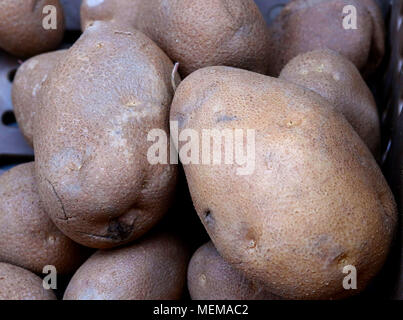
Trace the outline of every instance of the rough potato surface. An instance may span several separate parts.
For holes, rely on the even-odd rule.
[[[169,135],[168,120],[173,91],[171,80],[173,65],[169,58],[145,35],[131,28],[97,21],[80,38],[57,65],[43,85],[40,107],[34,118],[34,147],[36,155],[36,169],[39,193],[45,210],[60,230],[75,241],[87,246],[98,248],[112,247],[129,242],[141,236],[153,226],[169,208],[176,181],[176,165],[164,164],[152,165],[147,159],[147,151],[152,144],[146,140],[151,129],[160,129]]]
[[[31,272],[22,268],[9,264],[0,262],[0,300],[57,300],[52,290],[47,290],[43,288],[42,279]]]
[[[373,0],[293,0],[288,3],[269,27],[270,39],[270,48],[269,52],[270,68],[268,75],[278,76],[283,67],[293,58],[300,54],[318,49],[331,49],[341,54],[353,62],[360,71],[365,75],[373,72],[380,63],[384,55],[385,47],[385,35],[383,18],[380,9]],[[343,7],[351,5],[356,8],[357,16],[357,29],[344,29],[342,20],[348,15],[343,12]]]
[[[255,169],[250,175],[237,175],[238,163],[215,165],[183,165],[195,208],[220,255],[234,267],[244,273],[248,279],[262,281],[273,294],[286,298],[301,299],[323,299],[344,297],[363,290],[369,281],[380,269],[386,258],[397,220],[396,206],[391,192],[375,160],[368,149],[344,117],[333,109],[326,100],[312,91],[285,81],[230,67],[211,67],[196,71],[182,82],[176,92],[171,111],[171,121],[178,121],[180,129],[192,128],[201,135],[202,129],[255,129]],[[355,266],[358,273],[358,290],[343,290],[344,267],[349,265]]]
[[[235,269],[222,258],[217,251],[211,241],[197,249],[190,262],[188,270],[188,287],[192,300],[276,300],[279,298],[266,290],[261,284],[255,283],[246,279],[244,275]]]
[[[261,73],[266,73],[270,62],[268,58],[269,51],[268,34],[268,29],[262,16],[253,0],[205,0],[201,1],[185,0],[105,0],[96,5],[91,1],[84,0],[81,9],[81,15],[82,29],[96,20],[112,20],[123,24],[130,25],[143,32],[158,44],[168,55],[171,59],[180,64],[179,71],[183,77],[202,67],[218,65],[224,65],[242,68]]]
[[[77,244],[60,232],[46,213],[42,210],[35,180],[34,171],[34,162],[17,166],[0,176],[0,261],[17,265],[37,273],[42,273],[44,267],[48,265],[55,266],[59,274],[73,273],[88,255],[87,250]]]
[[[376,157],[380,152],[380,122],[377,108],[375,100],[371,92],[355,66],[347,59],[333,51],[326,49],[324,50],[317,50],[299,55],[290,61],[281,72],[279,78],[292,82],[314,91],[328,100],[335,109],[343,114]]]
[[[12,93],[13,108],[18,125],[23,135],[30,146],[33,147],[33,128],[34,116],[39,105],[40,90],[48,75],[67,50],[59,50],[53,52],[45,53],[34,57],[24,62],[18,69],[13,82]]]
[[[65,26],[64,19],[63,8],[58,0],[0,0],[0,47],[11,54],[23,58],[28,58],[57,48],[63,38]],[[43,27],[43,21],[49,13],[44,14],[43,9],[49,5],[56,8],[56,29],[50,29],[48,30]]]
[[[100,250],[88,259],[79,269],[73,277],[68,286],[64,295],[64,300],[176,300],[181,298],[186,279],[186,272],[188,260],[187,250],[181,241],[172,235],[163,234],[149,236],[129,246],[111,250]]]

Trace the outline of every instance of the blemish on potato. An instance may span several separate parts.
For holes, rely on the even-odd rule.
[[[251,239],[248,244],[248,249],[255,249],[257,245],[256,241],[253,239]]]
[[[217,123],[222,122],[227,122],[237,120],[239,119],[235,116],[225,115],[221,115],[219,116],[218,116],[216,121]]]
[[[321,64],[317,66],[317,72],[322,72],[326,69],[325,68],[324,64]]]
[[[337,72],[332,74],[334,80],[338,81],[342,78],[341,77],[340,73]]]
[[[207,281],[207,278],[205,274],[201,274],[200,277],[200,284],[203,286],[205,286]]]
[[[58,218],[63,220],[67,220],[70,218],[67,215],[64,205],[61,198],[56,191],[55,187],[53,185],[50,180],[46,179],[46,180],[49,184],[56,198],[60,205],[62,213],[63,213],[63,218],[58,217]]]
[[[120,31],[116,31],[113,33],[121,35],[126,35],[130,36],[134,34],[130,32]]]
[[[346,257],[347,257],[345,252],[341,246],[333,240],[331,236],[327,235],[321,235],[315,238],[311,243],[311,249],[313,254],[323,261],[325,266],[327,267],[335,263],[339,264],[341,263],[345,263]]]
[[[118,240],[120,241],[125,239],[130,236],[134,227],[133,225],[129,225],[121,221],[115,220],[111,220],[108,227],[107,233],[108,233],[106,237],[107,237],[114,240]]]
[[[77,60],[85,62],[89,62],[89,60],[88,56],[79,56],[78,55]]]
[[[52,244],[53,244],[55,243],[57,239],[56,236],[52,235],[49,235],[47,239],[47,243],[48,242]]]
[[[286,128],[291,128],[296,127],[300,125],[301,125],[302,121],[301,119],[286,119],[283,124],[283,126],[288,127]]]
[[[178,122],[178,126],[179,128],[183,128],[188,119],[188,115],[182,114],[183,113],[178,113],[175,120]]]
[[[344,254],[340,256],[337,260],[337,264],[341,267],[343,268],[344,266],[348,265],[346,257],[346,255]]]
[[[206,224],[210,226],[211,225],[213,225],[215,221],[214,222],[214,218],[210,209],[206,209],[204,212],[204,217]]]

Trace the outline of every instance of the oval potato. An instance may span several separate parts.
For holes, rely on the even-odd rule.
[[[63,8],[58,0],[0,0],[0,48],[16,56],[23,58],[27,58],[49,51],[56,49],[61,42],[63,37],[65,28],[64,19]],[[43,23],[49,23],[48,17],[52,18],[55,23],[56,29],[45,29]],[[47,11],[47,6],[52,6],[56,11],[55,16],[49,16],[51,11]]]
[[[90,257],[79,269],[71,280],[64,294],[64,300],[174,300],[181,298],[186,279],[186,271],[188,260],[188,254],[187,249],[179,239],[169,234],[159,234],[149,236],[129,246],[107,250],[100,250]]]
[[[74,272],[88,255],[88,250],[78,245],[59,231],[49,217],[41,208],[34,173],[34,162],[16,166],[0,176],[0,261],[23,267],[37,273],[42,273],[44,267],[52,264],[60,275]]]
[[[84,0],[81,9],[81,20],[83,28],[98,20],[112,20],[123,24],[130,25],[143,32],[153,40],[164,50],[171,59],[180,64],[179,71],[183,77],[202,67],[218,65],[227,65],[246,69],[261,73],[267,73],[269,48],[268,37],[268,29],[262,16],[253,0],[206,0],[202,1],[184,0],[175,0],[171,1],[163,0],[106,0],[100,1]]]
[[[22,64],[17,71],[13,82],[12,91],[12,99],[15,116],[19,127],[28,144],[32,147],[33,145],[33,121],[35,113],[39,105],[40,90],[48,75],[67,50],[59,50],[52,52],[46,53],[33,57]]]
[[[231,164],[211,165],[207,162],[185,164],[184,169],[195,208],[220,255],[249,279],[263,282],[268,291],[281,297],[295,299],[318,299],[341,298],[362,291],[383,265],[393,236],[397,218],[396,206],[391,192],[373,156],[345,118],[333,109],[326,100],[312,91],[285,81],[230,67],[212,67],[199,70],[185,79],[177,89],[171,109],[172,126],[176,121],[180,130],[193,129],[200,138],[203,130],[242,129],[244,157],[249,160],[244,164],[239,157]],[[354,265],[358,273],[358,290],[343,289],[344,267]],[[175,145],[180,153],[184,143]]]
[[[34,119],[34,143],[38,189],[45,210],[60,230],[73,240],[86,246],[97,248],[107,248],[127,243],[141,236],[157,223],[169,208],[176,182],[177,166],[168,164],[151,164],[147,156],[147,150],[151,143],[147,142],[149,132],[155,128],[169,133],[168,124],[169,110],[173,94],[171,79],[173,63],[149,38],[132,28],[99,21],[89,27],[58,64],[43,85],[40,99],[41,105]]]
[[[270,69],[267,75],[278,76],[283,67],[293,58],[300,54],[318,49],[331,49],[350,59],[364,75],[371,73],[378,67],[384,55],[385,47],[385,30],[382,14],[376,3],[372,0],[291,0],[283,9],[269,27],[270,41]],[[357,28],[344,28],[345,23],[352,23],[351,16],[351,6],[355,7]],[[344,7],[348,9],[345,13]]]
[[[43,288],[42,279],[31,272],[22,268],[6,263],[0,262],[0,300],[56,300],[56,297],[51,289],[47,290]]]
[[[379,156],[380,142],[380,123],[376,104],[371,92],[355,66],[350,61],[334,51],[326,49],[324,50],[317,50],[299,55],[290,61],[283,69],[280,74],[279,78],[289,81],[314,91],[329,101],[336,110],[342,113],[375,156]]]
[[[217,251],[211,241],[198,249],[193,255],[189,264],[187,280],[189,292],[193,300],[277,300],[278,297],[265,290],[263,286],[248,280],[242,273],[235,269],[222,258]]]

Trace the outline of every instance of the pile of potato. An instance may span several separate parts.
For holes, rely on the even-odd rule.
[[[73,275],[64,293],[64,299],[181,299],[189,292],[192,299],[340,299],[362,292],[383,266],[396,229],[397,213],[394,199],[377,162],[380,155],[380,124],[376,103],[363,78],[376,71],[384,55],[384,27],[380,10],[372,0],[292,0],[268,28],[253,0],[124,0],[84,0],[81,9],[82,35],[69,49],[56,51],[64,35],[63,11],[58,0],[1,0],[0,5],[0,48],[24,60],[14,79],[12,97],[19,128],[35,152],[35,162],[18,165],[0,176],[0,299],[56,299],[55,293],[44,288],[39,276],[47,265],[54,266],[60,275]],[[199,248],[195,250],[177,229],[190,227],[181,218],[165,224],[174,199],[183,199],[176,187],[183,177],[179,163],[149,163],[147,156],[151,143],[147,138],[151,130],[160,129],[169,136],[173,123],[179,124],[179,130],[191,129],[201,134],[204,129],[255,130],[255,169],[250,174],[238,175],[238,164],[182,164],[195,209],[211,240],[204,245],[197,231],[189,233]],[[42,28],[43,8],[48,5],[57,7],[58,27],[55,31]],[[347,4],[356,6],[358,29],[343,29],[343,9]],[[348,290],[343,287],[346,265],[357,269],[357,290]],[[168,150],[181,150],[188,142],[167,139]],[[182,163],[187,155],[180,152]]]

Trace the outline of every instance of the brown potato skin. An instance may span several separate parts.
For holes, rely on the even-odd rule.
[[[269,27],[271,48],[270,53],[270,69],[267,75],[278,76],[283,67],[293,58],[300,54],[318,49],[331,49],[341,54],[353,62],[360,71],[365,75],[373,72],[380,63],[384,55],[385,47],[385,30],[382,14],[376,3],[372,0],[293,0],[287,4]],[[353,5],[357,10],[357,29],[344,29],[342,23],[344,15],[343,8],[347,5]]]
[[[20,267],[5,263],[0,262],[0,300],[57,300],[52,290],[47,290],[43,288],[42,279],[33,273]]]
[[[362,291],[384,263],[393,235],[397,218],[396,205],[391,192],[375,160],[368,149],[344,117],[333,109],[326,100],[312,91],[285,81],[234,68],[222,67],[212,67],[199,70],[188,77],[178,86],[171,108],[171,121],[178,121],[180,129],[191,128],[198,131],[201,137],[201,129],[217,128],[255,129],[256,135],[255,171],[250,175],[242,176],[237,174],[238,165],[183,165],[195,208],[220,255],[229,263],[245,274],[247,278],[263,282],[269,292],[287,299],[319,299],[342,298]],[[358,290],[344,290],[342,284],[344,276],[343,267],[351,264],[358,269]]]
[[[250,70],[260,73],[266,73],[269,61],[268,56],[269,47],[268,40],[268,28],[259,10],[253,0],[206,0],[202,1],[184,0],[152,0],[148,1],[138,0],[105,0],[97,6],[90,6],[87,1],[83,1],[81,9],[81,20],[83,29],[93,21],[98,20],[112,20],[124,24],[128,24],[143,32],[159,45],[168,55],[172,60],[180,63],[179,72],[183,77],[200,68],[208,66],[221,65],[233,66]]]
[[[64,294],[64,300],[176,300],[181,298],[186,279],[186,271],[189,258],[187,248],[177,237],[163,233],[149,236],[126,247],[98,251],[83,264],[72,278]]]
[[[380,154],[380,122],[375,100],[371,92],[355,66],[350,61],[334,51],[325,49],[323,50],[317,50],[299,55],[290,61],[281,72],[279,78],[289,81],[314,91],[328,100],[335,109],[343,114],[376,157]]]
[[[26,58],[34,56],[38,54],[56,49],[62,40],[65,28],[64,19],[63,8],[58,0],[2,0],[0,3],[0,48],[14,55],[22,58]],[[45,16],[42,12],[43,8],[48,5],[52,5],[56,7],[57,11],[57,30],[47,30],[43,28],[42,23]]]
[[[59,231],[49,217],[41,208],[34,175],[34,162],[16,166],[0,176],[0,261],[17,265],[37,273],[41,273],[46,265],[51,265],[55,266],[59,274],[73,273],[86,258],[89,254],[88,249],[81,247]]]
[[[33,122],[34,116],[39,104],[40,91],[42,86],[48,75],[67,50],[60,50],[52,52],[46,53],[33,57],[22,64],[17,71],[13,82],[12,93],[12,99],[15,116],[19,127],[28,144],[32,147],[33,145]]]
[[[193,300],[278,300],[279,298],[264,289],[262,285],[254,283],[245,278],[245,276],[225,261],[219,254],[211,241],[199,248],[193,255],[189,264],[187,280],[189,292]]]
[[[98,21],[90,27],[65,55],[46,80],[41,91],[41,106],[34,119],[34,143],[38,189],[45,210],[61,231],[78,243],[95,248],[109,248],[130,242],[147,232],[168,210],[175,189],[177,166],[168,164],[152,165],[148,162],[147,151],[152,142],[147,143],[147,136],[151,129],[160,129],[169,134],[168,120],[173,91],[171,82],[172,62],[152,41],[140,32],[131,28]]]

